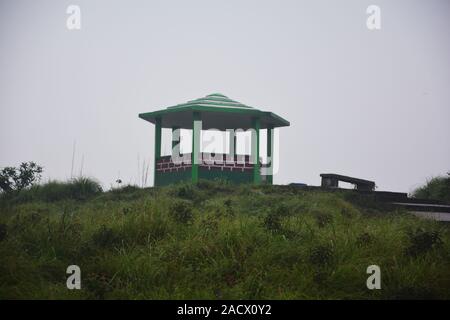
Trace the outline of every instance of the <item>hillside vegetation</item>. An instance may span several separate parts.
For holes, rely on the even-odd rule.
[[[441,176],[435,177],[431,179],[424,185],[418,188],[412,193],[415,198],[426,199],[439,200],[450,204],[450,173],[445,176]]]
[[[84,181],[82,192],[71,183],[54,182],[0,198],[0,299],[7,299],[314,299],[349,299],[450,298],[450,234],[448,225],[421,219],[352,192],[330,192],[302,189],[286,186],[235,186],[220,182],[201,182],[196,186],[182,184],[156,189],[141,189],[130,186],[106,192],[89,181]],[[67,290],[66,285],[66,267],[77,264],[81,269],[81,290]],[[381,269],[381,290],[367,290],[368,265],[378,265]]]

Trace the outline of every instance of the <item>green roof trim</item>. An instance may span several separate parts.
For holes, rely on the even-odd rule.
[[[187,103],[175,105],[167,108],[179,108],[186,107],[194,105],[215,106],[235,108],[251,108],[251,107],[230,99],[224,95],[216,93],[215,94],[211,94],[205,97],[189,101]]]
[[[214,128],[222,130],[226,129],[237,128],[247,129],[251,127],[251,120],[256,117],[261,119],[261,128],[290,126],[290,122],[273,113],[262,111],[231,99],[220,93],[214,93],[202,98],[197,99],[156,111],[139,114],[139,117],[154,124],[157,118],[162,118],[162,127],[177,127],[189,129],[192,128],[192,114],[194,111],[201,112],[204,129]]]

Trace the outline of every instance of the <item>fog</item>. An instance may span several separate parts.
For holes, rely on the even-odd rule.
[[[153,165],[154,126],[138,117],[139,113],[153,111],[218,92],[245,104],[267,111],[271,111],[290,121],[291,126],[279,129],[279,170],[273,181],[279,184],[298,182],[320,185],[319,173],[332,172],[376,181],[379,190],[410,191],[433,176],[450,171],[450,60],[450,1],[363,1],[273,1],[114,1],[108,0],[34,1],[0,0],[0,167],[16,165],[23,161],[34,161],[44,166],[44,179],[66,179],[80,174],[97,178],[107,189],[120,177],[124,182],[142,184],[142,169]],[[381,8],[381,30],[369,30],[366,25],[368,6],[374,4]],[[66,11],[69,5],[78,5],[81,11],[81,30],[68,30]],[[163,150],[170,149],[169,136],[165,135]],[[153,181],[151,172],[147,184]]]

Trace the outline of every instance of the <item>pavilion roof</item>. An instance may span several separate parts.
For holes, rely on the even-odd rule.
[[[290,126],[289,122],[274,113],[259,110],[231,99],[224,95],[219,93],[214,93],[202,98],[197,99],[156,111],[139,114],[139,117],[152,123],[155,123],[157,117],[161,117],[163,127],[171,128],[176,127],[188,129],[192,129],[192,116],[194,111],[201,112],[202,124],[202,129],[217,129],[221,130],[230,129],[247,129],[252,127],[252,119],[256,117],[260,118],[262,130],[270,126],[277,127]]]

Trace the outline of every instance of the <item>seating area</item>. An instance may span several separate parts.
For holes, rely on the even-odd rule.
[[[262,163],[260,155],[261,140],[259,131],[266,130],[266,155],[267,159],[275,159],[274,148],[275,128],[290,126],[290,122],[272,112],[263,111],[238,102],[218,93],[214,93],[202,98],[191,100],[185,103],[173,105],[164,109],[139,114],[139,117],[155,125],[154,144],[155,167],[154,186],[162,186],[183,181],[190,181],[195,184],[201,179],[222,179],[238,184],[251,183],[256,184],[265,183],[272,184],[274,172],[272,166]],[[230,154],[213,153],[201,152],[202,140],[202,132],[212,130],[221,132],[228,137],[227,148]],[[239,148],[238,143],[238,133],[247,132],[250,137],[250,151],[252,156],[246,155],[233,155]],[[190,130],[192,143],[192,154],[177,155],[180,151],[179,144],[183,139],[181,130]],[[172,130],[171,156],[162,156],[162,132],[164,128]],[[193,154],[198,154],[201,160],[192,162],[191,158]]]
[[[235,155],[233,160],[229,159],[229,155],[227,154],[201,153],[201,161],[199,164],[199,168],[205,168],[209,170],[236,171],[244,172],[253,170],[254,165],[250,161],[250,155]],[[174,172],[185,171],[192,168],[191,158],[191,154],[186,154],[179,156],[182,160],[179,162],[174,162],[171,155],[160,157],[156,164],[156,171],[161,172]]]

